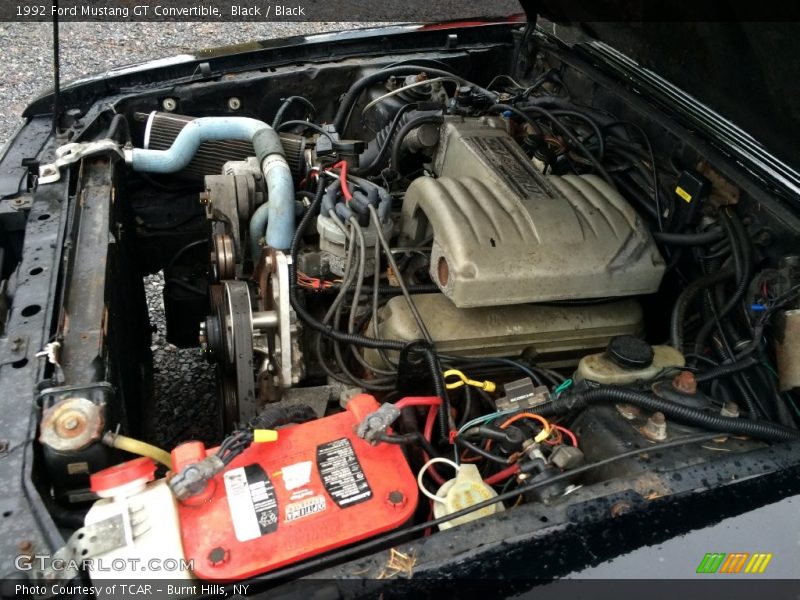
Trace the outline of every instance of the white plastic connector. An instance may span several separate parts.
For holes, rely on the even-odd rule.
[[[496,492],[491,486],[484,482],[477,467],[472,464],[465,464],[459,465],[454,462],[444,458],[434,458],[425,463],[419,472],[417,478],[420,489],[424,495],[433,500],[433,514],[437,519],[483,502],[497,496]],[[456,469],[456,477],[444,482],[435,495],[426,489],[421,479],[430,466],[438,463],[446,464]],[[439,529],[444,530],[467,522],[491,515],[504,510],[502,502],[498,502],[472,512],[439,525]]]

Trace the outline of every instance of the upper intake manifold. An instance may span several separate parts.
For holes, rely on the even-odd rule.
[[[624,296],[651,293],[658,289],[665,265],[643,220],[615,189],[595,175],[544,176],[535,169],[530,160],[503,127],[503,121],[495,118],[448,118],[443,126],[440,146],[434,160],[434,170],[439,178],[419,177],[408,188],[403,205],[401,245],[420,241],[432,232],[433,240],[430,275],[444,293],[459,307],[495,306],[522,303]]]

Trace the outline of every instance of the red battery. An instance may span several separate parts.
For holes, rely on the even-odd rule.
[[[276,442],[253,444],[210,482],[206,492],[178,506],[184,556],[193,562],[194,575],[203,579],[231,581],[270,571],[315,555],[329,551],[399,527],[410,519],[417,505],[418,493],[416,481],[399,446],[383,443],[374,446],[355,435],[356,425],[380,406],[371,395],[359,395],[351,400],[344,412],[299,425],[281,428]],[[176,472],[186,465],[202,459],[207,451],[200,442],[190,442],[173,450],[173,467]]]

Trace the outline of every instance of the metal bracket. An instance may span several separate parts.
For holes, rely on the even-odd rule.
[[[292,310],[289,298],[289,288],[288,267],[289,259],[283,252],[274,252],[273,257],[274,262],[271,283],[274,306],[277,311],[279,322],[276,338],[277,343],[275,350],[279,371],[280,387],[289,389],[293,383],[297,383],[298,377],[293,378],[292,325]]]
[[[120,513],[101,521],[84,526],[73,533],[65,545],[53,554],[50,564],[41,571],[37,578],[49,580],[64,580],[71,579],[79,575],[79,567],[84,560],[107,553],[127,545],[127,540],[125,522],[125,516]],[[55,564],[66,568],[55,570]]]
[[[6,200],[10,207],[12,211],[17,211],[25,209],[29,209],[32,205],[33,201],[33,197],[29,194],[25,194],[17,197],[13,199]]]
[[[55,150],[56,160],[52,163],[39,166],[38,184],[44,184],[54,183],[60,180],[60,170],[85,158],[92,156],[109,153],[115,154],[124,160],[124,153],[118,142],[111,139],[106,139],[82,143],[70,143],[63,145]]]

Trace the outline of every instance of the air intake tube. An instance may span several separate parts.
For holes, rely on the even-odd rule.
[[[251,141],[263,172],[268,192],[268,223],[266,229],[266,243],[277,250],[287,250],[291,244],[295,227],[294,190],[292,176],[279,135],[265,122],[243,117],[206,117],[193,120],[184,126],[168,150],[152,150],[136,148],[125,152],[126,161],[136,171],[165,174],[177,172],[187,166],[202,142],[232,140]]]

